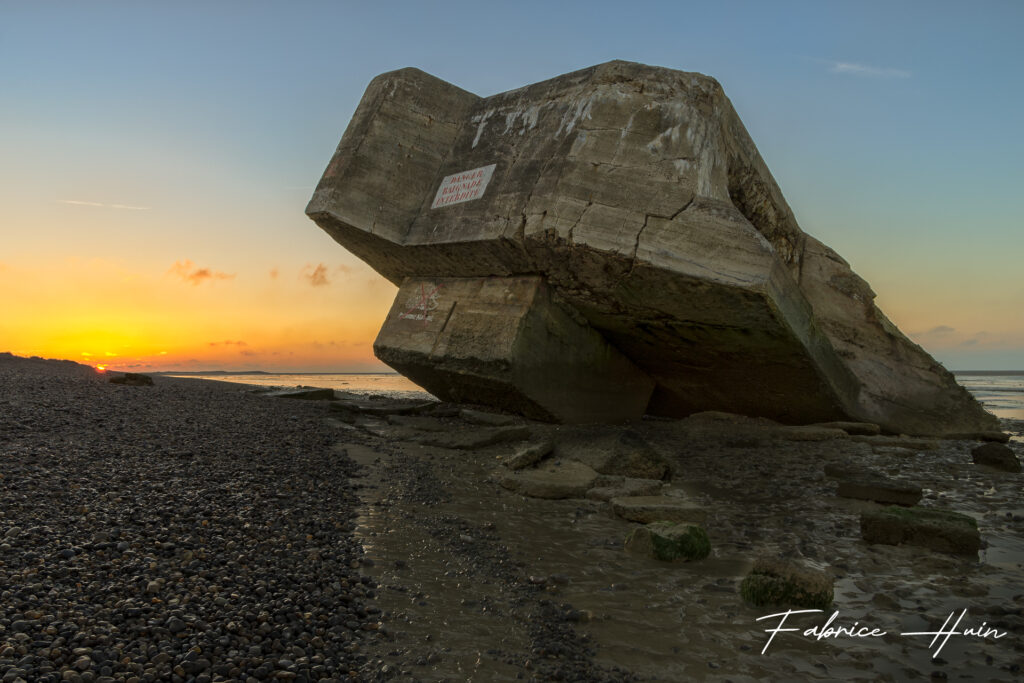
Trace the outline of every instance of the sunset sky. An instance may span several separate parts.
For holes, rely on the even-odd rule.
[[[490,95],[614,58],[709,74],[721,82],[805,230],[833,247],[873,286],[883,312],[950,369],[1024,369],[1024,226],[1021,203],[1024,174],[1024,2],[508,2],[185,2],[0,0],[0,351],[69,359],[123,369],[180,370],[362,371],[383,369],[370,348],[396,289],[331,240],[303,212],[369,80],[381,72],[412,65],[480,95]]]

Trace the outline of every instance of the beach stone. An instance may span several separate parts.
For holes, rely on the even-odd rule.
[[[334,239],[400,288],[373,348],[378,357],[443,400],[478,403],[545,420],[575,422],[626,420],[649,414],[680,417],[706,409],[768,417],[790,425],[863,420],[895,433],[924,434],[998,430],[998,423],[943,367],[899,331],[874,304],[875,294],[839,255],[802,229],[720,84],[705,75],[614,60],[490,97],[480,97],[414,68],[383,73],[369,84],[305,211]]]
[[[860,478],[844,478],[838,482],[837,493],[838,497],[873,501],[881,504],[907,506],[914,506],[920,501],[923,495],[921,487],[909,484],[905,484],[876,475]]]
[[[907,544],[953,554],[976,554],[982,545],[976,522],[971,516],[951,511],[916,507],[908,508],[891,506],[881,510],[864,512],[860,516],[861,535],[866,542],[894,545]]]
[[[750,572],[740,584],[740,596],[747,602],[755,606],[780,606],[827,610],[832,604],[834,599],[833,578],[829,573],[787,560],[772,558],[757,558]]]
[[[12,539],[18,537],[22,532],[22,528],[18,526],[14,526],[7,530],[4,536],[5,539]]]
[[[711,547],[706,531],[699,525],[659,521],[635,528],[629,535],[624,544],[627,551],[648,556],[663,561],[683,560],[688,561],[704,559],[710,554]]]
[[[123,375],[117,376],[112,376],[108,379],[110,383],[132,386],[152,386],[154,383],[152,377],[144,374],[136,373],[124,373]]]
[[[585,493],[587,499],[601,501],[609,501],[614,498],[646,496],[653,496],[658,494],[666,483],[659,479],[649,479],[612,476],[602,476],[595,482],[596,486]]]
[[[559,463],[549,463],[542,468],[512,472],[499,472],[497,476],[499,484],[508,490],[530,497],[548,499],[583,498],[599,475],[592,469],[578,462],[567,461]]]
[[[583,435],[561,441],[556,445],[555,454],[559,457],[577,461],[587,465],[601,474],[612,475],[643,479],[664,479],[669,473],[669,466],[645,439],[633,430],[618,430],[614,432]]]
[[[520,470],[534,465],[553,452],[554,448],[554,443],[548,439],[539,443],[529,444],[519,449],[512,455],[503,460],[502,464],[511,470]]]
[[[527,440],[530,436],[530,429],[525,426],[511,426],[509,427],[477,428],[459,428],[455,431],[418,436],[414,440],[424,445],[453,449],[469,450],[481,448],[501,443]]]
[[[810,426],[828,429],[839,429],[844,431],[850,435],[863,435],[868,436],[879,435],[881,431],[880,425],[862,422],[834,421],[835,422],[820,423]]]
[[[997,443],[990,443],[974,448],[971,452],[973,461],[977,464],[985,465],[1009,472],[1018,473],[1022,471],[1020,461],[1012,449],[1005,445]]]
[[[506,426],[515,424],[517,420],[515,416],[468,409],[461,409],[458,414],[464,421],[479,425],[498,426]]]
[[[300,388],[279,390],[267,392],[263,395],[268,397],[304,400],[334,400],[334,390],[327,388],[320,388],[302,387]]]
[[[658,521],[704,523],[707,515],[705,509],[696,504],[681,498],[668,496],[627,496],[609,500],[615,515],[627,520],[646,524]]]

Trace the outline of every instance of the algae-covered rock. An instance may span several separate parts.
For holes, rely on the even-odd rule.
[[[762,558],[756,561],[751,571],[741,584],[740,592],[743,599],[755,606],[776,605],[826,610],[834,600],[833,579],[827,572],[779,559]]]
[[[1012,448],[999,443],[988,443],[971,450],[972,458],[975,463],[992,467],[1009,472],[1019,473],[1023,470],[1020,463]]]
[[[954,554],[974,554],[981,548],[981,541],[976,522],[971,516],[951,511],[914,507],[906,508],[892,506],[879,510],[862,513],[860,521],[862,537],[866,542],[895,545],[906,544]]]
[[[683,560],[688,561],[701,560],[708,556],[711,548],[707,533],[701,526],[690,524],[661,521],[635,528],[625,540],[625,550],[635,553],[647,555],[663,561]]]

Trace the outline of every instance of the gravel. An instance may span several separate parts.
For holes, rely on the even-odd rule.
[[[325,423],[326,404],[263,399],[234,384],[157,377],[154,386],[116,386],[90,368],[70,363],[22,359],[0,354],[0,681],[94,681],[361,680],[379,615],[373,606],[376,584],[360,573],[362,549],[351,533],[357,504],[349,479],[355,464],[331,448],[335,435]]]

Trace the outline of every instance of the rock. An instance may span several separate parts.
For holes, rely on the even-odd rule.
[[[902,435],[900,436],[865,436],[858,435],[849,437],[851,441],[859,442],[868,444],[875,448],[899,448],[920,451],[938,449],[940,444],[934,440],[911,437]]]
[[[511,456],[503,460],[502,464],[511,470],[519,470],[532,466],[553,452],[554,448],[553,442],[548,440],[539,443],[529,444],[518,450]]]
[[[4,536],[5,539],[12,539],[18,537],[22,532],[22,528],[18,526],[14,526],[7,530]]]
[[[397,415],[391,414],[386,416],[387,422],[397,426],[405,426],[422,431],[437,432],[447,432],[452,430],[452,425],[444,422],[436,418],[412,415]]]
[[[263,395],[268,397],[307,400],[334,400],[335,397],[333,389],[325,388],[300,387],[293,389],[284,389],[267,392]]]
[[[610,501],[613,512],[618,516],[624,519],[645,524],[659,521],[703,523],[706,518],[706,511],[696,504],[677,497],[663,496],[629,496],[618,498],[614,498]]]
[[[144,374],[136,373],[124,373],[123,375],[117,376],[111,376],[108,381],[111,383],[132,386],[152,386],[154,383],[152,377]]]
[[[539,469],[510,472],[500,472],[497,476],[500,485],[509,490],[529,497],[549,499],[582,498],[591,487],[599,474],[582,463],[567,461],[559,464],[551,463]]]
[[[970,516],[950,511],[915,507],[905,508],[892,506],[880,510],[861,513],[860,522],[862,538],[869,543],[878,543],[894,545],[907,544],[953,554],[975,554],[982,547],[976,521]]]
[[[849,437],[848,433],[842,429],[836,428],[830,428],[819,426],[791,426],[789,427],[778,427],[772,432],[775,436],[784,440],[793,441],[823,441]]]
[[[586,498],[591,500],[608,501],[614,498],[645,496],[654,496],[659,494],[665,484],[662,480],[637,478],[601,476],[595,483],[595,487],[586,492]]]
[[[587,465],[602,474],[645,479],[663,479],[669,474],[669,466],[664,460],[643,437],[631,430],[618,430],[614,432],[578,436],[558,443],[555,452],[558,457],[574,460]]]
[[[403,415],[412,415],[434,410],[439,405],[436,401],[400,400],[383,400],[344,398],[331,404],[331,410],[346,414],[362,414],[374,416]],[[435,417],[442,417],[440,414]]]
[[[838,480],[837,495],[841,497],[872,501],[884,504],[912,506],[919,502],[923,494],[921,487],[896,481],[880,473],[859,467],[838,463],[830,463],[825,465],[824,471],[826,475]]]
[[[492,426],[506,426],[515,424],[516,420],[515,416],[487,412],[469,409],[460,409],[459,416],[465,421],[474,424]]]
[[[530,438],[530,429],[525,426],[514,426],[510,427],[478,428],[467,429],[463,428],[450,432],[425,435],[415,439],[421,444],[445,448],[469,450],[481,448],[496,444],[524,440]]]
[[[879,435],[881,430],[880,426],[876,424],[861,422],[835,421],[834,422],[820,423],[810,426],[828,429],[839,429],[844,431],[850,435],[861,435],[868,436]]]
[[[920,486],[901,483],[878,476],[859,478],[845,478],[838,482],[837,495],[841,497],[873,501],[878,503],[904,506],[914,506],[921,500],[923,493]]]
[[[998,443],[989,443],[975,448],[971,451],[973,461],[977,464],[985,465],[1009,472],[1020,473],[1022,469],[1019,461],[1013,450],[1008,446]]]
[[[769,558],[758,558],[747,577],[741,582],[740,593],[743,599],[754,606],[780,606],[827,610],[832,604],[834,599],[833,578],[827,572],[785,560]]]
[[[698,525],[667,522],[653,522],[634,529],[625,541],[625,549],[630,552],[646,555],[662,561],[684,560],[688,561],[704,559],[710,554],[710,543],[706,531]]]
[[[951,440],[964,440],[987,441],[1002,443],[1008,443],[1010,439],[1010,434],[1000,431],[983,431],[979,432],[951,433],[943,434],[943,438]]]
[[[445,401],[471,401],[542,419],[569,422],[625,420],[647,413],[679,417],[704,409],[768,417],[791,425],[849,420],[875,423],[889,432],[927,435],[998,430],[998,422],[927,353],[904,336],[874,304],[875,294],[839,255],[803,231],[721,86],[707,76],[615,60],[484,99],[413,68],[382,74],[370,83],[305,212],[329,235],[401,288],[373,348],[380,358]]]

